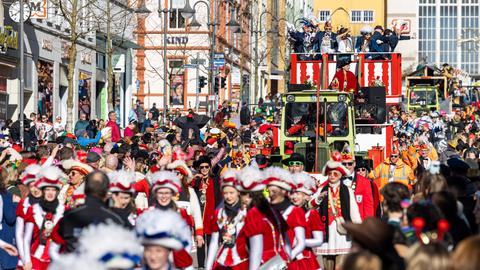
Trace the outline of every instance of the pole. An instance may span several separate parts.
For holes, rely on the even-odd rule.
[[[216,43],[216,29],[217,19],[216,19],[217,0],[214,0],[213,11],[214,16],[212,26],[212,37],[210,54],[209,65],[209,74],[210,78],[209,80],[210,86],[209,88],[207,102],[208,100],[207,107],[207,115],[209,115],[213,117],[215,110],[214,106],[211,106],[215,103],[212,100],[212,105],[210,102],[209,97],[214,94],[214,72],[213,68],[214,64],[214,58]]]
[[[25,147],[24,142],[24,85],[24,24],[23,20],[24,16],[24,2],[20,0],[20,11],[19,30],[20,39],[19,37],[20,49],[20,65],[19,84],[20,82],[19,91],[19,110],[20,130],[20,141],[22,148]]]
[[[169,2],[169,6],[164,8],[163,12],[164,14],[164,37],[163,41],[164,45],[163,51],[164,55],[163,54],[164,60],[164,94],[163,99],[164,107],[163,120],[164,126],[166,123],[168,107],[168,99],[169,91],[167,82],[168,78],[168,74],[167,63],[168,65],[167,56],[167,35],[168,19],[172,1],[170,0]]]
[[[255,78],[254,95],[254,99],[252,103],[256,103],[257,101],[257,95],[259,90],[258,88],[259,80],[259,76],[258,71],[260,63],[259,64],[258,49],[258,42],[259,28],[259,24],[263,22],[259,21],[256,26],[255,37]]]
[[[198,62],[200,58],[199,53],[197,53],[196,61],[196,93],[195,110],[198,115],[199,105],[199,95],[201,88],[200,90],[199,79],[199,67]]]

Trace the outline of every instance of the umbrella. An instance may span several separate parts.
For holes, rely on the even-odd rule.
[[[198,127],[198,128],[202,128],[207,124],[210,119],[211,118],[205,115],[194,114],[193,116],[193,120]],[[186,116],[182,116],[175,119],[174,122],[178,127],[184,126],[187,122],[188,120]]]

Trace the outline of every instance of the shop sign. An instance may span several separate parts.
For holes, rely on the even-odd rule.
[[[53,48],[52,41],[48,39],[42,39],[42,49],[46,50],[47,51],[52,52],[53,50]]]
[[[0,119],[6,120],[7,116],[8,100],[8,96],[10,96],[6,93],[2,92],[0,94]]]
[[[31,14],[30,18],[39,19],[47,19],[48,17],[48,1],[46,0],[29,0],[30,4]]]
[[[90,53],[82,52],[81,55],[81,62],[84,64],[91,64],[92,62],[92,54]]]
[[[62,52],[62,59],[69,59],[69,54],[70,44],[67,42],[63,41],[62,44],[61,48]]]
[[[5,26],[4,28],[0,28],[0,46],[4,46],[4,50],[7,48],[18,49],[19,44],[18,33],[18,32],[13,30],[12,26]]]
[[[174,37],[167,37],[167,44],[176,45],[185,45],[187,44],[189,39],[188,38],[187,36],[179,36],[181,37],[176,36]]]

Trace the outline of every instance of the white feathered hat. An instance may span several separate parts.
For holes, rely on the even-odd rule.
[[[28,186],[29,184],[38,180],[39,174],[42,168],[40,165],[36,164],[32,164],[28,166],[27,166],[24,171],[20,177],[21,180],[24,185]]]
[[[367,34],[371,33],[370,34],[374,32],[372,31],[374,31],[372,27],[368,25],[366,25],[362,27],[360,31],[361,34]]]
[[[276,186],[287,191],[291,191],[294,186],[292,175],[289,171],[279,167],[270,167],[266,169],[265,168],[264,173],[265,178],[264,180],[267,184],[269,186]]]
[[[114,171],[109,173],[108,176],[110,181],[109,190],[111,192],[115,192],[134,193],[135,191],[133,185],[136,181],[136,177],[134,173],[123,170],[118,170],[120,171]]]
[[[316,186],[315,179],[307,173],[302,172],[300,173],[296,173],[292,175],[292,178],[294,182],[295,186],[294,190],[298,192],[300,192],[305,193],[305,194],[310,196],[314,194],[316,189]]]
[[[137,220],[137,223],[135,229],[139,238],[140,238],[143,245],[156,245],[175,250],[180,250],[190,245],[191,233],[188,226],[178,213],[172,210],[164,210],[154,209],[148,211],[140,216]]]
[[[222,179],[221,186],[222,188],[227,186],[236,187],[237,183],[238,174],[238,170],[231,169],[227,169],[221,176],[221,181]]]
[[[60,190],[62,187],[62,179],[66,179],[66,175],[57,167],[53,166],[42,167],[39,173],[39,177],[37,183],[36,181],[36,186],[40,189],[47,187],[52,187],[56,188]]]
[[[73,270],[83,270],[88,269],[103,270],[107,270],[107,267],[98,261],[94,259],[81,255],[77,254],[62,254],[55,260],[49,266],[48,270],[66,270],[64,269]]]
[[[250,166],[243,168],[237,175],[237,188],[239,191],[246,192],[253,192],[260,191],[264,190],[266,186],[263,181],[264,180],[264,176],[262,172],[257,168]]]
[[[78,252],[87,257],[103,263],[108,269],[132,269],[141,261],[143,249],[135,233],[116,224],[110,223],[108,224],[101,224],[89,226],[87,229],[83,230],[78,243]],[[88,269],[92,269],[90,266]]]
[[[152,191],[155,192],[157,189],[162,188],[168,188],[172,190],[174,194],[180,193],[182,189],[181,187],[181,183],[176,173],[169,171],[160,171],[152,174],[148,176],[150,182],[152,187]]]
[[[175,161],[167,165],[167,169],[174,170],[175,170],[187,177],[189,179],[193,178],[193,176],[192,172],[183,160],[175,160]]]

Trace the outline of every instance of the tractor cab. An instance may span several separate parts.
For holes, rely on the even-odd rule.
[[[282,99],[284,104],[282,114],[282,118],[280,140],[280,151],[282,156],[288,156],[295,152],[303,154],[306,159],[306,171],[311,172],[319,172],[327,160],[329,160],[331,151],[335,150],[339,151],[343,151],[348,148],[353,151],[355,131],[354,116],[354,109],[352,95],[348,93],[329,90],[304,90],[306,91],[290,92],[283,95]]]

